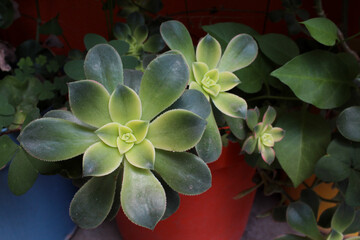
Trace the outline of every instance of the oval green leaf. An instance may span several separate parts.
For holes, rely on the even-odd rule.
[[[220,92],[218,96],[216,97],[212,97],[212,100],[215,106],[223,113],[231,117],[238,118],[246,119],[247,109],[247,104],[245,100],[234,94],[224,92]]]
[[[331,221],[331,228],[341,233],[345,231],[351,224],[354,220],[355,216],[355,209],[352,207],[343,202],[338,207]]]
[[[146,139],[144,139],[141,143],[137,144],[134,145],[129,151],[125,153],[126,159],[134,166],[139,168],[148,169],[152,169],[154,168],[155,156],[155,151],[154,147],[150,141]]]
[[[86,50],[90,50],[93,47],[98,44],[102,44],[107,43],[107,40],[103,37],[97,34],[89,33],[84,36],[84,42],[86,49]]]
[[[326,18],[320,17],[317,18],[313,18],[306,21],[302,22],[308,30],[311,36],[317,41],[327,46],[331,46],[335,45],[337,38],[338,27],[330,20]]]
[[[82,80],[86,79],[84,71],[84,60],[80,59],[82,60],[76,59],[78,60],[74,60],[67,62],[64,66],[64,72],[71,78],[75,80]]]
[[[196,53],[196,61],[206,63],[210,70],[216,68],[219,61],[220,60],[222,51],[219,42],[214,38],[208,34],[205,37],[200,40],[197,46]]]
[[[342,112],[340,114],[337,120],[337,127],[341,134],[348,139],[353,141],[360,142],[360,107],[358,106],[353,106],[346,109]]]
[[[119,55],[115,49],[111,46],[107,44],[100,44],[90,49],[86,56],[84,63],[84,70],[86,78],[89,79],[94,80],[101,83],[111,94],[117,85],[123,83],[123,67],[121,59]]]

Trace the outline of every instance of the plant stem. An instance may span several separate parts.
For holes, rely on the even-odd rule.
[[[269,12],[271,0],[268,0],[266,6],[265,16],[264,18],[263,29],[262,34],[265,34],[266,30],[267,23],[269,15]]]
[[[35,0],[37,14],[36,25],[36,36],[35,38],[36,42],[39,42],[39,34],[41,33],[39,33],[41,21],[40,9],[39,4],[39,0]]]
[[[301,101],[301,100],[295,97],[288,97],[278,96],[264,95],[266,96],[261,96],[248,99],[247,101],[249,102],[258,100],[269,99],[284,100],[297,101]]]
[[[348,41],[357,37],[360,36],[360,32],[357,33],[345,39],[344,40],[344,41]]]

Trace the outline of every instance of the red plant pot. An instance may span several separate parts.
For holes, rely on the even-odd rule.
[[[244,232],[254,198],[255,192],[252,193],[241,199],[237,200],[233,199],[238,193],[253,186],[252,179],[255,169],[251,168],[244,160],[243,155],[239,155],[240,149],[239,144],[230,143],[228,147],[224,148],[221,157],[216,162],[209,164],[212,174],[212,187],[206,192],[197,196],[180,196],[180,206],[176,213],[167,219],[158,223],[153,231],[138,226],[129,221],[121,210],[117,217],[117,223],[121,234],[124,240],[182,240],[186,239],[197,240],[239,240]]]

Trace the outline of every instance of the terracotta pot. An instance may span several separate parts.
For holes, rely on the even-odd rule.
[[[254,185],[252,179],[255,170],[245,163],[243,155],[239,155],[240,149],[239,144],[232,144],[230,143],[228,147],[224,148],[221,157],[216,162],[209,164],[212,174],[212,187],[206,192],[197,196],[180,196],[181,202],[178,211],[166,220],[160,222],[153,231],[137,226],[128,220],[121,210],[117,217],[117,221],[120,232],[124,240],[182,240],[186,239],[197,240],[239,240],[244,232],[255,194],[254,192],[239,200],[233,199],[238,193]]]

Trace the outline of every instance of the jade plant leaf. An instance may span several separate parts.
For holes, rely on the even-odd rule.
[[[173,20],[174,21],[168,21],[162,24],[161,23],[160,31],[161,35],[165,42],[169,47],[169,48],[173,50],[177,50],[184,54],[184,55],[189,66],[195,61],[195,53],[191,37],[185,26],[181,23]]]
[[[161,219],[166,209],[166,197],[165,192],[161,184],[149,170],[137,168],[125,161],[124,164],[124,174],[121,192],[121,202],[124,213],[134,223],[153,230],[155,226]]]
[[[326,152],[326,148],[330,141],[331,130],[326,121],[320,116],[307,113],[303,114],[289,114],[283,115],[278,118],[277,126],[285,130],[286,134],[283,140],[277,143],[274,148],[280,164],[292,181],[296,188],[298,185],[312,174],[316,163]]]
[[[11,140],[9,136],[5,135],[4,135],[0,137],[0,168],[1,168],[9,162],[12,158],[16,152],[19,148],[18,145],[15,144],[14,141]]]
[[[279,65],[283,65],[284,64],[288,61],[295,57],[299,54],[299,49],[296,43],[290,38],[284,35],[280,34],[270,33],[272,34],[266,34],[261,36],[257,38],[259,46],[261,50],[264,54],[266,56],[270,59],[275,63]]]
[[[341,134],[348,139],[353,141],[360,142],[360,107],[358,106],[353,106],[348,108],[341,112],[337,120],[337,127]]]
[[[206,128],[201,139],[197,145],[195,147],[198,154],[207,164],[216,160],[220,157],[222,149],[222,143],[220,133],[216,122],[213,114],[212,111],[207,119],[206,118],[207,123]]]
[[[8,184],[11,191],[13,193],[16,195],[21,195],[25,193],[32,187],[36,180],[38,176],[38,172],[36,170],[32,165],[29,159],[30,157],[24,150],[20,149],[18,153],[15,156],[11,163],[9,168],[8,179]]]
[[[313,213],[312,209],[306,204],[302,202],[294,202],[289,205],[287,211],[287,221],[290,226],[294,229],[304,234],[312,239],[317,240],[323,240],[323,238],[318,229],[317,226],[316,220]]]
[[[97,82],[90,80],[81,80],[69,84],[69,101],[72,112],[77,118],[86,123],[95,127],[100,127],[108,123],[112,122],[109,112],[109,102],[110,96],[106,89],[102,85]]]
[[[206,63],[210,70],[211,69],[215,69],[221,57],[221,47],[218,41],[216,41],[213,37],[208,34],[203,38],[202,38],[198,44],[196,51],[196,61]]]
[[[109,174],[116,170],[120,165],[122,161],[123,157],[119,152],[117,148],[110,147],[102,142],[97,142],[89,147],[85,152],[83,158],[83,177],[92,176],[104,176]]]
[[[337,38],[337,33],[338,29],[336,25],[330,20],[326,18],[318,17],[320,18],[313,18],[306,21],[302,22],[308,30],[312,37],[317,41],[327,46],[331,46],[335,45]]]
[[[21,146],[31,155],[39,159],[43,159],[49,161],[57,161],[71,158],[81,154],[92,144],[100,140],[93,131],[93,130],[76,124],[67,120],[51,118],[42,118],[44,119],[39,119],[32,122],[24,128],[18,139],[21,143]]]
[[[112,174],[102,177],[94,177],[84,184],[76,194],[71,202],[70,207],[70,215],[73,221],[78,225],[83,228],[94,228],[101,224],[105,219],[109,213],[111,209],[114,199],[115,190],[118,171],[114,171]]]
[[[169,186],[176,191],[182,194],[191,195],[196,195],[202,193],[211,187],[211,174],[209,169],[206,165],[202,159],[193,154],[184,152],[179,153],[157,150],[156,153],[155,169]],[[182,177],[186,174],[186,178]]]
[[[221,92],[217,97],[213,98],[212,99],[215,106],[223,113],[231,117],[237,118],[241,118],[245,119],[246,118],[247,110],[247,104],[245,100],[238,96],[234,94],[223,92]]]
[[[206,125],[206,121],[195,114],[189,111],[181,109],[174,110],[168,111],[157,118],[150,124],[147,137],[153,144],[155,148],[171,151],[186,151],[200,141],[201,136],[204,132]]]
[[[75,80],[82,80],[86,79],[83,67],[84,65],[84,60],[80,59],[76,59],[78,60],[74,60],[67,62],[64,66],[64,72],[71,78]]]
[[[152,169],[154,168],[155,156],[155,150],[153,145],[149,140],[145,139],[141,143],[134,145],[134,147],[125,154],[127,160],[134,166],[140,168],[148,169]]]
[[[132,120],[136,120],[140,119],[142,110],[141,106],[141,102],[138,96],[135,91],[125,85],[119,84],[115,90],[112,94],[110,98],[109,105],[110,114],[112,121],[117,122],[123,125]]]
[[[113,91],[119,83],[122,84],[123,82],[123,68],[121,59],[119,55],[113,47],[107,44],[99,44],[92,48],[91,48],[86,56],[84,63],[84,70],[86,78],[97,81],[103,85],[109,92],[113,92]]]
[[[89,33],[84,36],[84,43],[87,50],[89,50],[95,46],[95,45],[100,44],[106,44],[107,42],[107,40],[103,37],[97,34]]]
[[[146,52],[153,53],[157,53],[161,51],[165,46],[164,40],[162,38],[160,34],[153,34],[155,35],[151,35],[144,44],[144,51]]]
[[[142,105],[142,120],[150,120],[177,100],[185,90],[189,77],[189,70],[182,56],[178,54],[166,54],[158,57],[149,64],[144,74],[141,82],[139,94]]]
[[[350,95],[350,88],[351,80],[348,75],[346,67],[340,60],[338,56],[327,51],[316,50],[298,56],[293,59],[278,69],[272,72],[271,75],[280,79],[280,81],[289,86],[296,96],[305,102],[310,103],[321,109],[326,109],[338,107],[345,103],[348,99]]]
[[[129,50],[129,46],[130,47],[128,43],[122,40],[112,40],[107,43],[109,44],[117,51],[120,56],[122,56],[126,54]]]
[[[336,210],[331,222],[331,228],[341,233],[343,232],[350,226],[353,221],[355,217],[355,211],[353,207],[349,206],[345,203],[341,203]]]
[[[205,96],[199,91],[191,89],[185,91],[181,97],[173,104],[168,108],[171,109],[184,109],[192,112],[196,114],[202,118],[205,119],[208,117],[211,111],[211,107]]]
[[[225,71],[233,72],[237,70],[241,69],[247,66],[253,62],[257,56],[258,48],[257,44],[253,38],[249,35],[245,34],[239,34],[231,40],[227,46],[221,59],[218,67],[220,72]]]

